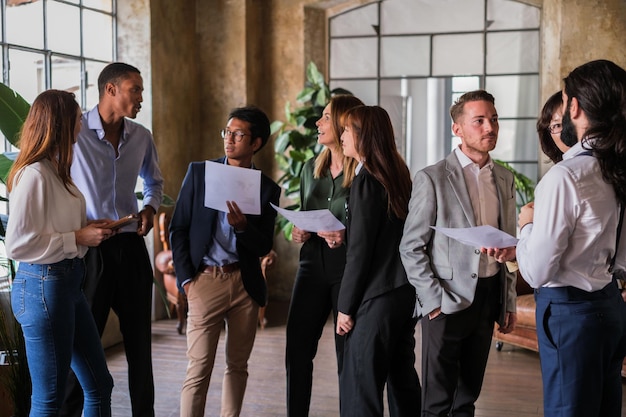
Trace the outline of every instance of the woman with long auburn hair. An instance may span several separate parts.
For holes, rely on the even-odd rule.
[[[339,295],[336,332],[340,335],[346,335],[343,367],[340,374],[340,404],[342,417],[383,416],[383,392],[386,383],[390,415],[396,417],[420,415],[421,389],[415,366],[415,343],[414,332],[417,319],[413,316],[416,299],[414,287],[409,283],[400,258],[399,247],[407,214],[412,185],[409,171],[396,147],[392,125],[388,114],[383,108],[376,106],[359,106],[350,110],[345,117],[342,145],[346,156],[351,156],[359,162],[351,188],[348,206],[347,257]]]
[[[287,397],[287,417],[308,417],[312,386],[313,362],[324,326],[331,312],[337,317],[337,300],[346,258],[345,230],[310,233],[294,226],[292,233],[293,241],[303,243],[300,254],[300,262],[295,281],[288,315],[286,345]],[[358,98],[350,95],[337,95],[332,97],[316,124],[318,128],[318,143],[324,147],[319,155],[305,163],[300,179],[301,210],[328,209],[344,224],[346,220],[346,203],[355,174],[357,162],[352,158],[344,155],[340,140],[345,113],[351,108],[363,104]],[[343,346],[343,337],[335,334],[335,342],[338,370],[342,368]]]
[[[104,353],[96,326],[81,288],[84,276],[83,258],[89,246],[96,246],[115,232],[105,227],[108,221],[99,221],[87,225],[85,202],[82,194],[75,186],[70,176],[72,149],[81,126],[81,111],[72,93],[56,90],[49,90],[40,94],[35,100],[24,123],[19,141],[21,150],[8,176],[7,187],[10,193],[10,216],[7,228],[6,241],[7,256],[19,262],[11,294],[12,310],[24,333],[28,366],[32,382],[30,417],[57,416],[64,398],[65,382],[71,366],[85,391],[85,417],[111,416],[110,400],[113,382],[107,368]]]

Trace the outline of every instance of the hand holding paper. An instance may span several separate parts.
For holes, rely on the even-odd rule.
[[[261,214],[260,201],[261,175],[261,171],[255,169],[241,168],[210,161],[205,162],[205,197],[204,195],[205,206],[210,208],[228,213],[230,211],[227,205],[227,201],[235,202],[243,214],[248,214],[257,215]]]
[[[284,217],[300,229],[310,232],[336,231],[345,229],[345,226],[327,209],[318,210],[296,211],[283,209],[270,203],[273,208]]]
[[[446,235],[447,236],[467,245],[482,248],[509,248],[517,245],[518,239],[490,225],[483,225],[481,226],[466,228],[447,228],[431,226],[431,228]]]

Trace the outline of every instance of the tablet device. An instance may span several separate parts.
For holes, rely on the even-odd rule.
[[[139,216],[136,214],[130,214],[130,215],[123,217],[120,219],[116,221],[110,223],[105,226],[103,226],[103,228],[110,229],[118,229],[131,223],[139,221]]]

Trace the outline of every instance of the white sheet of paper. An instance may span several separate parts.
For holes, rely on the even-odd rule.
[[[204,203],[206,207],[225,212],[229,211],[225,201],[234,201],[244,214],[260,215],[261,211],[260,203],[261,171],[254,169],[236,167],[221,163],[206,161],[205,166],[205,190]]]
[[[298,211],[289,210],[281,208],[270,203],[275,210],[300,229],[310,232],[331,231],[336,231],[345,229],[345,226],[327,209],[316,210]]]
[[[517,245],[518,239],[490,225],[481,226],[466,228],[447,228],[431,226],[431,228],[446,235],[447,236],[467,245],[476,247],[495,248],[505,248]]]

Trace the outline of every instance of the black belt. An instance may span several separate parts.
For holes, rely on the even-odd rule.
[[[235,272],[239,270],[240,268],[239,262],[235,262],[233,263],[221,266],[209,265],[203,265],[201,268],[201,272],[206,273],[215,273],[219,272],[223,274],[227,274]]]

